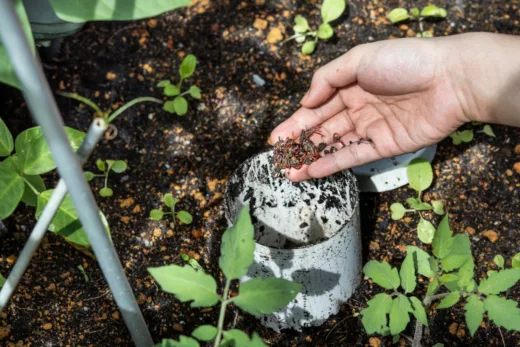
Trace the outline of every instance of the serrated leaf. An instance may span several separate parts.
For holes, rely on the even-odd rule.
[[[458,280],[458,286],[462,288],[466,287],[474,277],[474,262],[472,257],[470,257],[459,269],[458,274],[457,272]]]
[[[192,332],[192,336],[201,341],[209,341],[215,338],[218,332],[217,328],[211,325],[203,325],[198,327]]]
[[[25,182],[18,172],[11,167],[8,157],[0,165],[0,221],[10,216],[14,211],[18,205],[24,193],[25,186]]]
[[[439,279],[441,283],[445,283],[455,281],[459,279],[457,275],[453,274],[443,274]]]
[[[401,219],[404,215],[406,211],[405,207],[400,203],[393,203],[390,207],[391,212],[391,217],[393,220],[397,220]]]
[[[414,260],[416,269],[417,269],[417,273],[430,278],[434,276],[434,271],[432,271],[429,260],[430,256],[428,253],[417,247],[408,245],[407,248],[407,254],[412,255]]]
[[[439,214],[437,215],[442,215],[445,213],[444,210],[444,205],[442,201],[440,200],[434,200],[433,202],[432,200],[432,205],[434,213]]]
[[[439,283],[438,279],[433,279],[429,284],[427,290],[427,296],[431,296],[434,295],[434,294],[439,287]]]
[[[324,23],[319,26],[317,33],[318,38],[321,39],[325,40],[330,38],[333,36],[334,32],[332,27],[328,23]]]
[[[401,294],[400,294],[393,300],[390,315],[390,322],[389,326],[391,335],[396,335],[402,332],[406,327],[410,320],[409,316],[409,312],[413,311],[411,304],[407,297]]]
[[[460,295],[459,291],[455,291],[450,293],[439,303],[439,305],[435,308],[438,309],[448,308],[456,304],[460,299]]]
[[[423,305],[421,301],[417,298],[413,296],[410,299],[412,306],[413,310],[412,313],[418,321],[422,323],[423,325],[428,326],[428,322],[425,310]]]
[[[520,331],[520,310],[517,306],[517,302],[516,301],[493,295],[489,295],[484,301],[484,306],[487,312],[489,319],[493,320],[496,325],[503,327],[508,330],[513,330]]]
[[[172,208],[175,206],[178,201],[178,199],[175,199],[171,193],[167,193],[166,195],[165,193],[163,200],[166,206]]]
[[[445,18],[447,15],[447,11],[444,9],[434,5],[429,5],[425,7],[421,11],[420,15],[423,17],[430,17]]]
[[[512,268],[516,269],[520,269],[520,253],[519,251],[512,259]]]
[[[452,271],[461,267],[467,260],[471,258],[471,255],[450,255],[443,259],[441,265],[443,271],[448,272]]]
[[[423,243],[428,244],[432,243],[435,233],[435,228],[432,223],[422,218],[421,219],[419,223],[418,222],[417,231],[418,237]]]
[[[126,162],[121,160],[116,160],[111,167],[111,170],[117,173],[121,173],[127,170],[127,166],[128,167]]]
[[[487,135],[491,137],[497,138],[496,137],[496,136],[493,131],[493,130],[490,125],[485,125],[483,128],[482,132]]]
[[[196,57],[192,54],[190,54],[185,57],[181,63],[181,65],[179,71],[180,74],[183,79],[190,77],[194,72],[196,67],[197,61]]]
[[[502,255],[496,255],[493,260],[493,261],[498,267],[503,268],[504,268],[505,259],[504,258]]]
[[[214,305],[219,301],[219,297],[216,292],[216,283],[213,277],[201,271],[197,271],[190,266],[166,265],[168,266],[154,267],[147,268],[149,272],[160,285],[162,290],[169,293],[174,294],[176,298],[182,302],[186,302],[191,301],[191,307],[209,307]]]
[[[191,224],[193,220],[193,218],[191,214],[189,212],[182,210],[177,213],[177,217],[182,223],[187,224]]]
[[[196,99],[200,99],[201,97],[201,89],[194,85],[192,85],[189,90],[189,95]]]
[[[273,277],[263,278],[258,277],[249,280],[240,284],[239,291],[239,295],[232,299],[233,303],[245,311],[253,315],[268,314],[272,313],[288,305],[297,295],[301,289],[302,285],[298,283],[293,282],[280,278]]]
[[[433,247],[433,254],[438,258],[442,259],[446,257],[451,251],[453,243],[453,239],[452,232],[449,225],[449,221],[448,214],[446,214],[441,221],[435,234],[432,245]]]
[[[306,55],[309,55],[313,53],[315,49],[316,43],[313,41],[306,41],[302,46],[302,53]]]
[[[157,87],[163,88],[171,84],[170,80],[162,80],[158,82]]]
[[[458,234],[453,237],[453,244],[457,247],[453,246],[448,256],[443,259],[441,265],[444,271],[448,272],[458,268],[464,264],[468,259],[472,259],[471,248],[471,244],[468,236],[464,234]]]
[[[387,318],[387,314],[389,314],[392,306],[392,298],[390,295],[383,293],[378,294],[372,299],[367,302],[368,307],[364,309],[360,312],[362,316],[362,322],[367,334],[379,333],[383,328],[387,327],[388,322]]]
[[[303,16],[299,15],[297,15],[294,20],[295,24],[292,29],[296,32],[294,33],[305,33],[310,30],[310,28],[308,24],[308,21]]]
[[[253,262],[253,256],[255,248],[254,235],[254,229],[249,212],[249,206],[245,205],[240,211],[234,225],[226,230],[222,236],[221,247],[221,255],[219,259],[219,265],[225,276],[229,279],[238,279],[246,275],[249,267]]]
[[[174,102],[170,100],[171,101],[166,101],[163,105],[163,110],[170,113],[175,113],[175,111]]]
[[[428,260],[428,261],[430,265],[431,270],[436,273],[437,271],[438,273],[439,269],[438,260],[433,256],[431,256]]]
[[[416,284],[415,268],[414,263],[413,254],[407,254],[402,264],[399,272],[401,281],[401,287],[405,290],[405,294],[413,292],[415,290]]]
[[[328,23],[333,21],[339,18],[345,10],[346,6],[345,0],[324,0],[321,9],[321,13],[322,19],[324,23]]]
[[[0,157],[4,157],[10,155],[14,148],[14,143],[13,138],[9,130],[3,120],[0,117]]]
[[[466,322],[469,330],[470,330],[471,336],[473,336],[480,326],[483,319],[483,315],[485,312],[484,303],[475,295],[470,295],[467,300],[467,302],[464,306]]]
[[[481,281],[478,290],[480,293],[488,295],[493,294],[497,294],[507,290],[514,285],[520,280],[520,269],[505,269],[498,272],[492,276],[488,278]]]
[[[152,219],[157,221],[162,219],[164,215],[164,212],[160,210],[156,209],[154,209],[150,211],[150,216]]]
[[[403,8],[395,8],[389,12],[387,18],[394,24],[409,19],[410,17],[407,10]]]
[[[187,101],[184,97],[180,96],[177,96],[173,101],[173,105],[175,113],[176,113],[180,116],[184,115],[187,113],[188,105]]]
[[[179,340],[180,341],[178,341],[171,339],[162,339],[161,343],[153,345],[155,346],[153,347],[200,347],[199,343],[194,339],[193,338],[182,335],[180,335]]]
[[[431,165],[427,160],[420,158],[416,158],[409,163],[407,167],[407,174],[410,186],[416,191],[421,192],[429,188],[432,183],[433,179],[433,173]]]
[[[40,127],[34,127],[24,131],[18,135],[15,141],[15,147],[18,158],[17,162],[24,173],[28,175],[38,175],[46,173],[56,168],[56,164],[55,164]],[[65,131],[73,150],[76,151],[80,146],[85,136],[85,133],[78,130],[67,127],[63,127]]]
[[[388,263],[384,261],[381,263],[374,260],[371,260],[364,266],[363,271],[365,275],[372,279],[373,282],[377,284],[386,289],[397,289],[400,284],[400,280],[398,272],[396,268],[392,268]]]

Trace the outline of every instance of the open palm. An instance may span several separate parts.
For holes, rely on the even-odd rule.
[[[342,170],[380,159],[412,152],[438,142],[447,136],[468,120],[464,114],[458,95],[447,72],[448,56],[442,50],[442,44],[434,44],[435,39],[417,39],[413,38],[378,42],[359,46],[319,69],[315,74],[310,88],[302,101],[303,107],[271,133],[271,143],[298,133],[303,129],[320,126],[322,136],[315,134],[312,138],[314,142],[332,144],[334,134],[339,134],[346,147],[337,144],[338,151],[323,157],[309,166],[305,165],[299,170],[291,169],[287,176],[294,181],[323,177]],[[370,139],[373,145],[366,143],[348,145],[350,141],[355,141],[361,138]]]

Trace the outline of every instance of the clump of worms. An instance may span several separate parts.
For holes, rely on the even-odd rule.
[[[338,149],[333,145],[328,150],[326,142],[320,142],[317,146],[309,139],[312,135],[316,134],[324,136],[320,131],[320,126],[309,129],[303,129],[298,137],[287,137],[284,141],[280,138],[274,145],[274,152],[273,159],[276,174],[280,174],[281,170],[294,168],[298,170],[305,165],[309,165],[316,161],[322,157],[321,152],[325,155],[336,152]],[[346,146],[338,133],[333,133],[333,144],[340,143],[344,148]],[[367,139],[361,139],[357,141],[350,141],[349,145],[365,142],[373,144],[371,140]]]

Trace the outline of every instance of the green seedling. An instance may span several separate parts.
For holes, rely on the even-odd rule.
[[[456,131],[449,135],[454,145],[458,145],[462,143],[467,143],[471,142],[474,138],[475,130],[473,129],[470,129],[461,131]],[[491,126],[486,123],[481,130],[475,131],[478,133],[483,133],[487,136],[497,138]],[[483,123],[477,122],[472,122],[472,126],[478,126]]]
[[[504,258],[498,255],[494,260],[500,269],[491,273],[478,284],[474,269],[475,265],[471,251],[469,236],[462,234],[453,235],[449,225],[448,215],[445,215],[440,223],[433,240],[431,254],[416,246],[407,246],[407,254],[399,271],[385,262],[369,261],[364,267],[363,272],[374,283],[391,292],[378,294],[368,302],[368,307],[361,311],[363,325],[368,334],[378,333],[384,336],[393,335],[395,341],[410,323],[410,313],[416,320],[416,329],[412,346],[420,346],[424,326],[428,326],[427,312],[433,302],[440,301],[434,310],[450,308],[460,301],[466,301],[464,306],[466,323],[472,337],[480,326],[484,315],[498,326],[511,330],[520,331],[520,309],[515,301],[507,299],[504,294],[520,280],[520,268],[504,269]],[[423,293],[422,289],[416,292],[418,274],[423,277],[423,283],[427,283],[427,292],[421,301],[413,292]]]
[[[417,37],[421,37],[425,38],[429,37],[433,37],[432,33],[424,30],[423,23],[425,19],[436,19],[440,18],[442,19],[447,17],[447,11],[440,7],[433,5],[429,5],[420,10],[419,8],[415,8],[408,10],[404,8],[395,8],[388,13],[388,19],[394,24],[409,20],[419,22],[420,32],[416,34]]]
[[[83,266],[82,265],[78,265],[77,267],[80,272],[83,276],[86,282],[89,282],[89,278]]]
[[[217,283],[213,277],[188,265],[183,266],[171,265],[147,268],[149,272],[164,291],[172,294],[182,302],[191,302],[191,307],[211,307],[220,302],[220,312],[217,326],[205,325],[197,327],[189,336],[181,335],[179,341],[164,339],[155,347],[166,346],[187,346],[196,347],[200,346],[199,342],[211,342],[212,346],[237,346],[260,347],[267,346],[256,332],[250,337],[245,333],[237,329],[225,330],[224,323],[227,307],[230,303],[251,314],[257,316],[274,312],[288,305],[302,289],[300,284],[276,277],[254,278],[240,284],[238,295],[229,299],[229,291],[232,281],[237,280],[246,275],[249,267],[253,264],[255,244],[254,235],[254,229],[249,213],[249,209],[246,205],[241,210],[235,224],[223,233],[221,247],[221,255],[219,259],[219,266],[225,277],[225,285],[221,296],[217,292]]]
[[[191,85],[189,89],[183,92],[181,88],[183,81],[193,75],[197,62],[196,58],[192,53],[184,58],[179,69],[180,78],[178,84],[172,84],[170,80],[163,80],[158,83],[157,87],[163,88],[163,94],[167,97],[176,97],[172,100],[169,100],[164,103],[163,108],[166,111],[173,114],[174,113],[180,116],[186,115],[188,108],[188,102],[184,96],[188,94],[195,99],[201,99],[201,89],[195,85]]]
[[[409,207],[408,209],[401,203],[393,203],[390,207],[392,220],[400,220],[405,214],[410,212],[419,214],[420,220],[417,229],[419,239],[424,243],[428,244],[432,242],[434,235],[435,229],[431,222],[423,218],[422,211],[432,211],[436,214],[441,215],[445,214],[443,201],[438,200],[434,200],[430,203],[422,201],[422,193],[431,186],[433,179],[433,171],[430,163],[422,158],[416,158],[409,163],[407,169],[407,174],[410,187],[418,193],[417,198],[411,197],[405,200]]]
[[[295,24],[293,27],[295,34],[283,42],[284,43],[293,40],[299,43],[303,43],[301,50],[303,54],[308,55],[312,54],[315,51],[317,43],[319,39],[324,40],[330,39],[334,34],[334,30],[330,23],[339,18],[345,10],[346,6],[345,0],[324,0],[321,9],[322,24],[320,24],[317,30],[313,31],[309,25],[307,19],[300,15],[297,15],[294,20]],[[307,38],[311,38],[311,40],[306,41]]]
[[[168,193],[164,197],[163,201],[166,207],[167,207],[171,210],[169,212],[165,212],[159,209],[154,209],[150,211],[150,217],[154,220],[158,221],[162,219],[166,215],[172,215],[172,220],[171,227],[174,228],[176,218],[180,221],[185,224],[191,224],[193,219],[192,215],[188,211],[182,210],[176,213],[176,204],[181,200],[174,198],[172,194]]]
[[[121,173],[127,170],[127,165],[125,161],[119,160],[108,160],[104,161],[99,158],[96,162],[97,169],[102,172],[98,174],[88,171],[84,173],[86,178],[89,182],[96,177],[104,177],[104,186],[99,191],[100,196],[105,197],[111,197],[113,194],[113,190],[108,187],[108,177],[110,172]]]
[[[198,263],[196,259],[192,258],[187,254],[185,253],[181,253],[180,256],[182,259],[192,267],[197,270],[203,270],[199,263]]]

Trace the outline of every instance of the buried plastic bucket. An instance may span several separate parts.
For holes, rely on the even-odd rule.
[[[325,322],[330,316],[339,312],[341,304],[347,301],[361,281],[361,247],[359,205],[359,192],[355,177],[347,170],[325,178],[293,183],[284,177],[275,177],[272,161],[273,151],[267,151],[247,160],[235,171],[228,182],[225,200],[225,213],[228,224],[233,225],[241,208],[247,204],[254,224],[256,245],[253,264],[249,269],[248,273],[241,281],[256,277],[276,276],[302,284],[302,290],[288,306],[274,313],[260,317],[263,325],[278,331],[285,329],[301,330],[302,327],[318,326]]]

